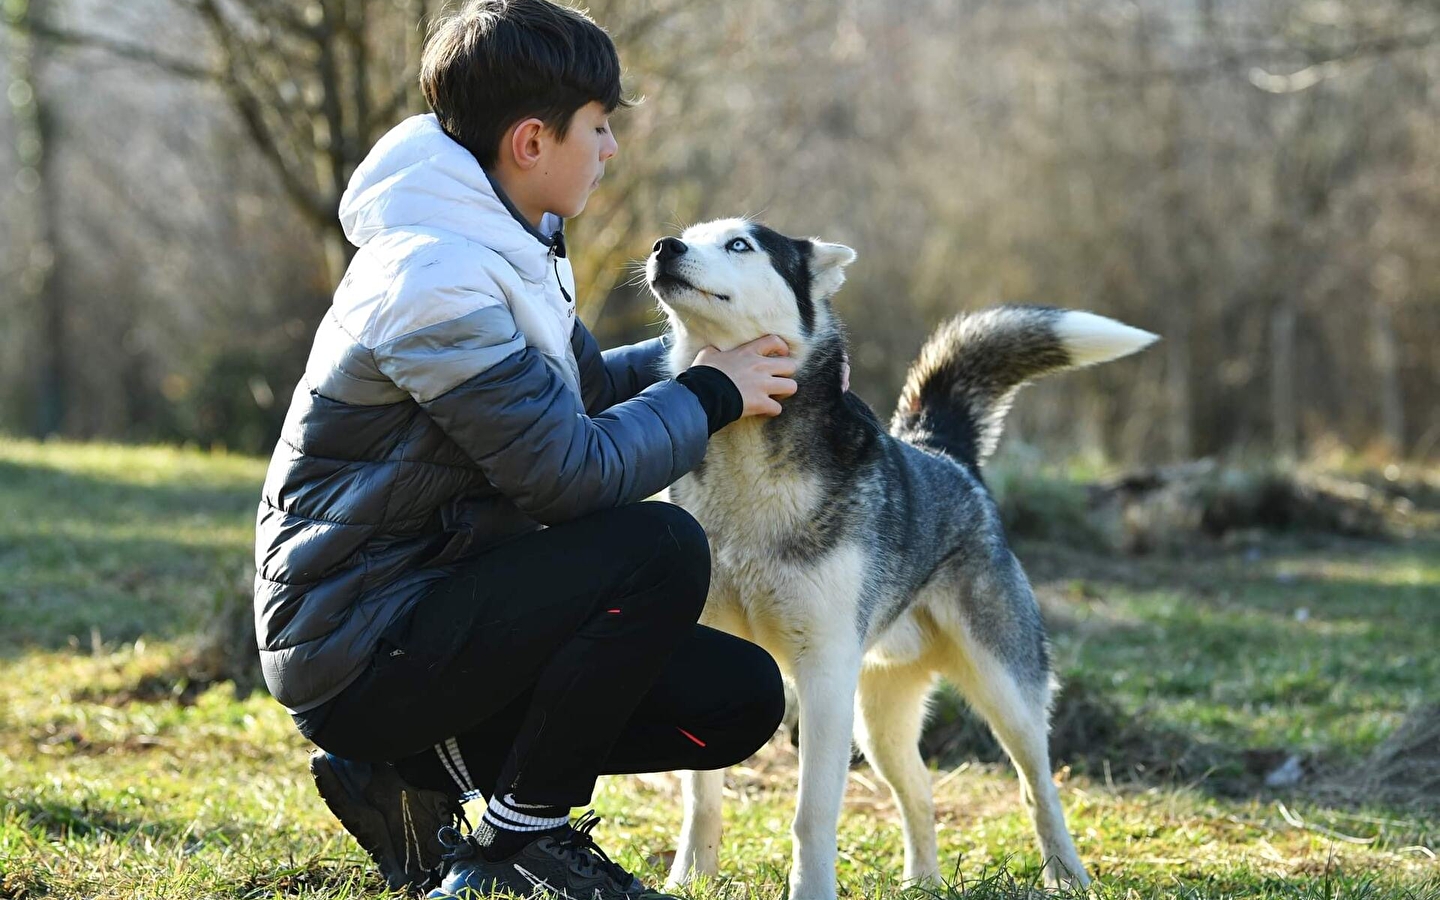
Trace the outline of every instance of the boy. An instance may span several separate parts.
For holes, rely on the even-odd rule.
[[[669,504],[642,501],[700,463],[708,436],[742,415],[775,415],[795,388],[784,342],[774,335],[724,353],[709,347],[675,379],[665,379],[660,339],[602,354],[576,315],[560,220],[580,212],[617,148],[606,118],[622,102],[618,58],[609,37],[586,16],[543,0],[477,0],[437,26],[425,49],[420,82],[434,115],[411,118],[384,136],[353,176],[339,214],[358,250],[319,330],[269,470],[257,522],[256,620],[266,685],[318,747],[310,766],[323,800],[395,887],[433,888],[442,856],[449,863],[435,897],[499,890],[591,898],[636,898],[649,892],[597,848],[591,817],[569,825],[570,808],[587,804],[598,774],[725,767],[748,756],[772,734],[784,711],[775,661],[754,645],[695,624],[706,599],[710,558],[705,536],[691,516]],[[489,806],[470,836],[453,829],[462,799],[484,795]]]

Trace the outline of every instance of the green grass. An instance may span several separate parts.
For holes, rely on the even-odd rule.
[[[1440,544],[1429,538],[1399,545],[1334,541],[1307,548],[1284,542],[1192,562],[1113,560],[1106,571],[1077,578],[1072,574],[1093,567],[1053,547],[1033,548],[1039,572],[1070,572],[1072,577],[1041,585],[1059,598],[1066,621],[1058,623],[1058,669],[1067,676],[1104,684],[1110,696],[1132,711],[1144,711],[1157,726],[1202,733],[1206,739],[1237,749],[1283,748],[1351,760],[1373,749],[1440,681]]]
[[[228,683],[187,691],[179,684],[191,632],[244,588],[262,461],[181,450],[0,442],[0,898],[385,897],[379,878],[319,802],[304,771],[307,747],[278,705],[261,693],[239,698]],[[1051,542],[1020,545],[1054,626],[1057,665],[1064,677],[1105,703],[1128,739],[1089,747],[1068,771],[1062,792],[1082,856],[1104,883],[1093,896],[1109,898],[1440,898],[1438,803],[1387,805],[1310,788],[1320,774],[1281,794],[1263,789],[1245,761],[1272,751],[1299,752],[1323,774],[1362,760],[1440,680],[1440,553],[1432,536],[1397,544],[1271,542],[1184,560],[1093,557]],[[943,866],[958,881],[937,896],[1011,900],[1029,896],[1039,862],[1008,766],[954,758],[935,774]],[[722,883],[701,888],[701,897],[781,897],[789,858],[795,758],[779,740],[729,776]],[[853,770],[840,839],[842,896],[898,896],[899,819],[886,789],[866,766]],[[675,841],[680,807],[673,777],[607,778],[595,798],[605,842],[628,865],[655,875]],[[1156,771],[1128,738],[1158,734],[1150,753],[1206,748],[1214,769]]]

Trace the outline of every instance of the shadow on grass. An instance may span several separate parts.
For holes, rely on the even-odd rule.
[[[128,484],[90,475],[0,461],[0,507],[8,514],[0,529],[0,655],[9,658],[30,649],[95,648],[144,637],[173,638],[200,628],[218,605],[249,589],[244,576],[252,552],[248,535],[260,487],[195,483]]]
[[[116,809],[82,800],[78,805],[53,800],[33,798],[23,800],[7,799],[4,804],[8,809],[6,818],[24,830],[41,834],[48,840],[57,841],[97,839],[101,837],[122,842],[137,839],[192,844],[217,840],[230,841],[242,834],[241,829],[231,825],[206,825],[202,828],[198,822],[184,822],[156,817],[152,814]]]
[[[10,505],[34,503],[39,511],[59,512],[63,509],[105,521],[130,521],[134,511],[226,516],[253,510],[260,496],[260,484],[227,484],[219,486],[195,482],[140,484],[112,480],[90,474],[0,460],[0,494]]]
[[[217,847],[228,857],[233,850],[246,855],[243,845],[248,830],[240,825],[158,818],[152,813],[133,813],[83,801],[77,805],[50,800],[2,798],[0,805],[4,826],[28,832],[60,854],[68,854],[63,845],[75,842],[141,845],[148,856],[171,844],[185,856],[201,861],[200,852]],[[292,850],[286,858],[266,852],[246,861],[224,895],[240,898],[270,898],[289,895],[328,896],[339,898],[399,898],[406,895],[387,891],[380,876],[368,865],[360,864],[354,859],[312,853],[298,858]],[[21,865],[9,871],[0,864],[0,897],[78,896],[70,891],[91,889],[96,872],[87,868],[70,872],[61,867],[34,865],[27,868],[22,857]],[[199,861],[191,865],[203,871],[210,863]]]
[[[1245,749],[1226,746],[1197,733],[1157,724],[1144,714],[1127,713],[1105,695],[1103,688],[1072,677],[1056,698],[1051,724],[1052,767],[1068,767],[1105,783],[1143,787],[1190,784],[1217,796],[1234,797],[1253,793],[1262,787],[1264,775],[1285,759],[1284,751]],[[983,720],[966,706],[958,695],[947,689],[935,701],[935,713],[922,738],[922,754],[944,770],[972,760],[988,763],[1008,762],[1008,756]]]
[[[280,864],[265,860],[263,871],[258,871],[235,885],[236,896],[245,900],[268,900],[281,896],[314,896],[318,894],[329,897],[374,900],[378,898],[408,898],[414,895],[398,891],[392,892],[385,890],[383,879],[369,867],[345,860],[314,857],[301,860],[292,858]]]
[[[72,650],[85,653],[101,653],[141,638],[168,640],[192,635],[227,605],[246,601],[252,589],[248,553],[221,547],[196,547],[186,542],[153,539],[65,538],[47,536],[13,542],[0,556],[0,658],[11,658],[36,650]]]
[[[1268,537],[1237,547],[1203,543],[1184,555],[1156,553],[1136,556],[1110,552],[1096,553],[1046,541],[1017,541],[1017,553],[1033,582],[1057,581],[1094,582],[1143,591],[1184,591],[1203,603],[1242,589],[1296,593],[1306,589],[1340,593],[1350,590],[1380,590],[1440,594],[1440,586],[1432,584],[1391,584],[1360,578],[1325,576],[1288,575],[1269,569],[1268,563],[1293,558],[1342,563],[1373,563],[1413,557],[1440,560],[1440,534],[1430,533],[1404,540],[1379,540],[1303,534]]]

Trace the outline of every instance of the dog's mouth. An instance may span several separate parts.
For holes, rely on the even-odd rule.
[[[661,269],[654,274],[650,281],[651,286],[658,291],[663,291],[669,289],[685,289],[723,301],[727,302],[731,299],[729,295],[703,289],[683,277],[672,272]]]

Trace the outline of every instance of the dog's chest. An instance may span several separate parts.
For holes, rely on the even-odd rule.
[[[712,437],[701,476],[687,476],[673,487],[671,496],[703,525],[712,548],[714,596],[733,595],[747,606],[770,604],[777,593],[792,593],[787,589],[797,574],[795,565],[782,556],[781,550],[813,526],[815,513],[822,499],[820,478],[797,468],[769,447],[760,428],[743,421]]]

